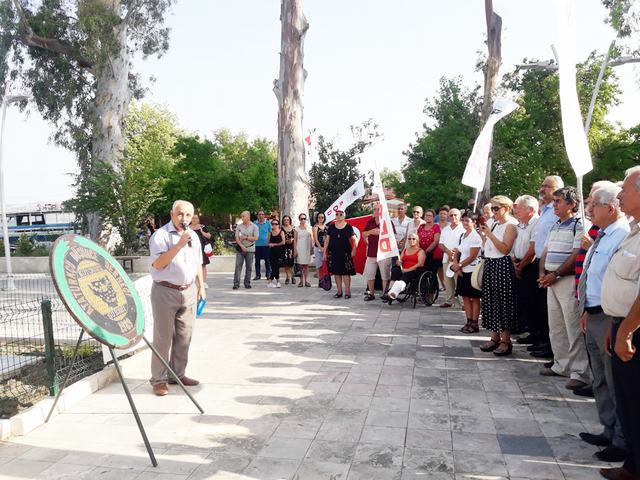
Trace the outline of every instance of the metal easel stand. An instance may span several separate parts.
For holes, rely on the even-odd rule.
[[[109,351],[119,378],[133,414],[152,464],[156,468],[158,464],[134,402],[130,391],[126,383],[119,363],[113,348],[108,346]],[[152,351],[154,355],[158,358],[185,393],[202,414],[204,411],[173,370],[157,351],[153,345],[143,336],[144,341]],[[71,364],[56,396],[53,404],[44,422],[48,422],[70,377],[84,333],[82,329],[75,348]]]

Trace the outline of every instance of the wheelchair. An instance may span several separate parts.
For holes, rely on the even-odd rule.
[[[430,306],[434,304],[438,297],[439,293],[439,285],[436,273],[427,269],[423,269],[421,274],[415,279],[408,283],[404,290],[398,295],[396,299],[390,299],[386,302],[390,305],[395,301],[399,303],[411,302],[414,309],[419,301],[426,306]]]

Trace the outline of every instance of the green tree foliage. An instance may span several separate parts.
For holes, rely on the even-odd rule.
[[[413,205],[421,205],[425,207],[436,207],[445,203],[465,205],[470,197],[471,189],[462,185],[460,181],[479,128],[479,108],[478,89],[470,90],[463,88],[461,78],[446,79],[442,77],[438,91],[433,99],[425,101],[424,113],[428,116],[429,124],[424,124],[424,130],[405,153],[407,159],[402,171],[405,181],[397,186],[397,192]]]
[[[122,249],[124,253],[132,253],[138,246],[137,236],[138,226],[154,208],[165,204],[165,187],[171,175],[174,161],[172,154],[177,138],[181,134],[171,113],[164,109],[143,104],[139,105],[132,104],[125,120],[126,143],[123,158],[115,167],[102,163],[95,166],[80,187],[74,200],[67,203],[67,207],[80,215],[90,212],[98,212],[108,225],[116,227],[122,239]]]
[[[20,0],[0,0],[0,91],[8,79],[27,88],[33,97],[35,106],[45,119],[54,124],[56,128],[53,138],[55,142],[76,152],[83,163],[89,160],[91,139],[94,133],[95,120],[92,116],[96,90],[96,80],[103,68],[109,68],[109,60],[120,48],[115,37],[115,27],[125,22],[128,28],[127,47],[130,53],[138,52],[144,56],[161,55],[168,49],[168,30],[162,23],[173,0],[123,0],[116,2],[100,0],[51,0],[35,2]],[[137,75],[129,74],[130,92],[139,98],[143,92]]]
[[[492,159],[492,194],[504,194],[514,198],[522,194],[535,194],[544,176],[554,174],[562,176],[566,184],[575,184],[575,178],[566,154],[562,131],[557,72],[530,69],[514,72],[505,76],[502,89],[515,98],[522,107],[498,123],[495,129]],[[431,122],[407,153],[407,160],[403,170],[405,180],[397,189],[410,203],[433,207],[445,203],[465,206],[473,191],[459,183],[478,131],[479,100],[474,91],[465,90],[458,79],[443,79],[438,93],[434,99],[427,102],[425,111]],[[585,190],[594,181],[602,179],[621,180],[625,169],[638,162],[638,128],[629,130],[617,129],[605,119],[610,108],[617,104],[619,92],[617,80],[611,69],[607,69],[598,97],[588,137],[595,168],[584,180]],[[603,60],[592,54],[577,70],[578,91],[582,114],[585,119],[595,83]]]
[[[224,129],[216,133],[213,140],[201,139],[197,136],[183,137],[177,141],[173,153],[177,160],[165,188],[165,204],[160,204],[158,213],[166,215],[173,201],[180,198],[191,201],[200,212],[217,216],[239,213],[244,210],[255,211],[259,209],[272,210],[278,206],[276,152],[274,143],[259,138],[249,143],[245,134],[234,135]]]
[[[620,38],[636,36],[636,40],[640,40],[637,36],[640,32],[640,9],[634,9],[634,4],[638,0],[602,0],[603,5],[608,9],[609,15],[607,19],[608,23],[618,32]]]
[[[351,126],[354,142],[347,150],[342,150],[335,146],[334,142],[319,134],[316,148],[318,160],[311,167],[309,174],[310,191],[315,200],[315,211],[323,212],[359,178],[363,175],[360,170],[360,155],[376,141],[381,135],[378,131],[378,127],[371,119],[357,126]],[[355,215],[361,212],[360,202],[356,202],[346,210],[347,215]]]

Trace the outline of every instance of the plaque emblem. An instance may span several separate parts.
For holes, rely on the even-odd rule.
[[[57,239],[50,255],[50,265],[54,283],[62,300],[73,317],[86,332],[100,342],[113,348],[128,348],[134,345],[140,340],[144,330],[144,316],[141,301],[133,284],[117,261],[105,250],[87,238],[70,233]]]

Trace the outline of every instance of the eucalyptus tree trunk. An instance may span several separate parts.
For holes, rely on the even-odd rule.
[[[125,144],[124,121],[131,97],[129,86],[130,61],[127,46],[127,22],[122,22],[114,27],[114,39],[116,43],[115,53],[109,56],[98,68],[96,82],[96,90],[94,106],[94,126],[92,142],[92,165],[103,163],[119,170]],[[104,224],[98,213],[92,213],[87,216],[87,227],[90,238],[104,245],[108,245],[111,236],[112,228]],[[119,2],[107,0],[115,8],[119,9]]]
[[[495,97],[495,92],[498,79],[499,70],[502,62],[501,53],[501,38],[502,18],[493,11],[493,4],[492,0],[485,0],[485,10],[487,29],[488,56],[485,74],[483,104],[481,115],[481,130],[491,113]],[[488,202],[491,197],[490,189],[491,183],[491,157],[492,147],[489,155],[484,188],[479,194],[476,207],[477,211],[481,211],[481,207]]]
[[[291,215],[294,219],[301,213],[308,213],[309,187],[306,171],[303,126],[303,107],[302,100],[306,74],[303,63],[304,53],[304,38],[309,26],[302,10],[302,0],[282,0],[281,9],[281,45],[279,78],[274,81],[274,92],[278,101],[278,172],[279,204],[281,213]]]

